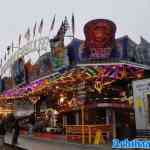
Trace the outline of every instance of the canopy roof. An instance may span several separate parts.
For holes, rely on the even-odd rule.
[[[131,80],[144,78],[144,68],[142,68],[142,67],[124,63],[106,63],[102,64],[96,63],[98,64],[81,64],[75,67],[71,68],[67,68],[48,77],[34,81],[33,83],[20,87],[6,91],[1,95],[0,99],[3,100],[7,100],[11,99],[13,100],[20,99],[24,99],[28,97],[39,96],[43,94],[46,94],[50,91],[57,91],[57,92],[61,91],[61,89],[69,90],[73,89],[71,87],[75,86],[83,81],[95,79],[98,81],[102,82],[103,87],[107,86],[113,83],[117,80],[121,80],[126,79]]]

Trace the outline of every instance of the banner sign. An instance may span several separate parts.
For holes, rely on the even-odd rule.
[[[143,79],[145,80],[141,80],[133,81],[133,88],[134,104],[135,114],[136,124],[136,128],[139,129],[148,129],[150,126],[150,106],[149,108],[150,104],[150,79]]]
[[[116,26],[112,21],[103,19],[97,19],[95,20],[89,21],[84,27],[85,41],[84,41],[77,39],[73,39],[67,48],[68,48],[68,54],[70,65],[75,64],[82,62],[87,62],[112,60],[116,59],[118,60],[122,59],[125,60],[127,59],[129,54],[128,49],[130,47],[134,48],[130,39],[126,36],[123,37],[119,39],[115,39],[116,27]],[[132,56],[129,57],[133,60]],[[130,52],[134,50],[130,49]]]

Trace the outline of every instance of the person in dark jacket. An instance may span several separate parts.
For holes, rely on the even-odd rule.
[[[20,133],[20,129],[19,120],[15,120],[14,126],[14,130],[13,135],[12,144],[14,145],[18,144],[18,138]]]
[[[2,120],[4,119],[0,120],[0,149],[3,149],[4,145],[4,141],[6,132],[4,120]]]

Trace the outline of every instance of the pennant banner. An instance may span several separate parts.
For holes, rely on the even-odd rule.
[[[7,53],[9,56],[10,52],[10,46],[8,46],[7,49]]]
[[[28,42],[30,39],[30,28],[28,28],[26,33],[25,34],[25,38]]]
[[[34,39],[36,32],[37,23],[36,22],[33,28],[33,39]]]
[[[55,19],[56,15],[54,15],[54,19],[53,17],[52,23],[50,27],[50,31],[52,31],[54,29]]]
[[[4,60],[6,60],[6,56],[7,57],[5,52]]]
[[[43,29],[43,20],[42,18],[38,29],[39,34],[41,34]]]
[[[12,40],[11,46],[12,54],[14,50],[14,44]]]
[[[21,43],[21,34],[19,34],[19,38],[18,43],[20,49]]]
[[[74,14],[72,14],[72,21],[71,19],[72,25],[72,32],[74,38],[75,30],[75,23]]]

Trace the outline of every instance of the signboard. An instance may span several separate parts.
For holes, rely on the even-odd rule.
[[[114,43],[115,43],[115,38],[116,26],[112,21],[103,19],[98,19],[90,21],[84,26],[84,32],[86,40],[85,41],[85,48],[84,48],[82,56],[88,59],[92,60],[99,59],[106,59],[110,58]]]
[[[150,79],[143,79],[145,80],[141,80],[133,81],[133,89],[134,103],[135,115],[136,125],[136,129],[138,130],[149,129],[150,125],[150,119],[149,121],[150,115],[150,109],[149,105],[150,101],[149,96],[150,98]]]
[[[92,20],[85,24],[84,28],[85,40],[85,41],[76,38],[71,41],[67,48],[68,48],[68,54],[70,65],[74,65],[78,63],[82,63],[86,62],[91,63],[96,62],[117,61],[124,60],[138,63],[141,62],[140,57],[137,53],[141,51],[144,52],[141,48],[139,51],[137,49],[137,44],[133,41],[127,36],[124,36],[120,38],[116,39],[115,36],[117,26],[112,21],[104,19],[94,19],[96,20]]]

